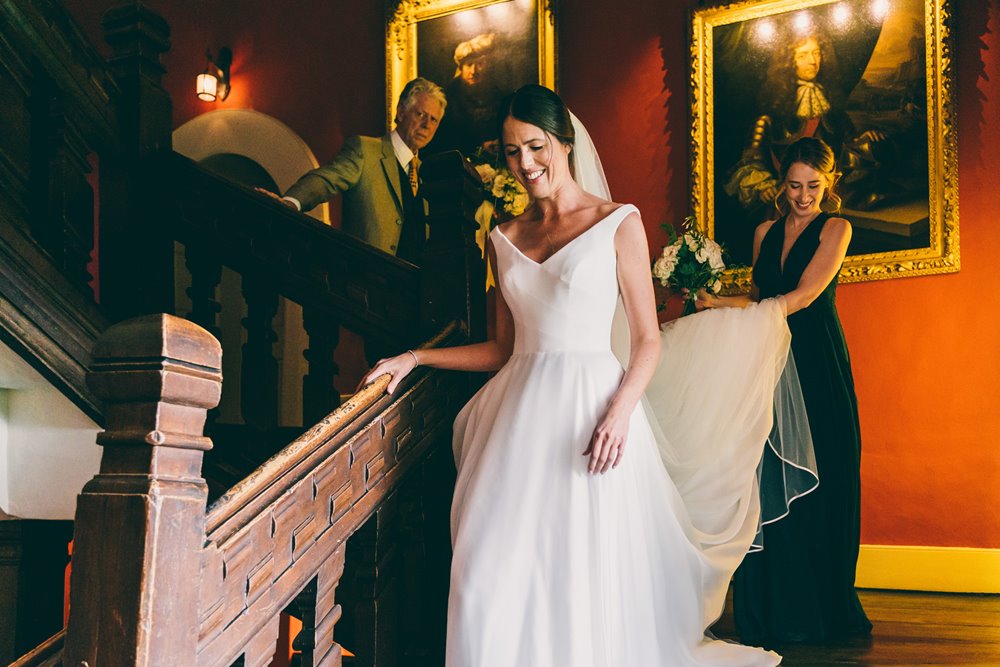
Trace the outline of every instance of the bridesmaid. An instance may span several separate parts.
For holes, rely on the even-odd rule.
[[[856,397],[847,346],[835,305],[837,278],[851,238],[851,223],[830,213],[839,212],[840,198],[833,190],[838,177],[831,148],[816,138],[801,138],[787,148],[781,166],[782,189],[775,203],[782,217],[759,225],[754,236],[753,288],[749,297],[719,297],[700,291],[697,302],[700,308],[734,306],[781,295],[786,305],[792,352],[796,363],[813,440],[820,481],[818,488],[795,502],[788,517],[764,527],[763,551],[748,555],[736,574],[734,590],[735,622],[743,642],[770,646],[796,642],[819,643],[870,633],[871,625],[861,606],[854,585],[860,533],[860,435]]]

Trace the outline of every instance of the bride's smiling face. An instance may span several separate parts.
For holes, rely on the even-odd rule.
[[[535,125],[521,121],[509,116],[503,123],[503,146],[507,166],[533,199],[542,199],[552,197],[567,180],[572,180],[569,165],[570,146],[561,142]]]

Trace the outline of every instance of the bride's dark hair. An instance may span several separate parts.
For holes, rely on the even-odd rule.
[[[543,86],[529,83],[506,97],[501,104],[498,116],[497,136],[503,144],[503,124],[508,116],[538,127],[558,139],[561,143],[572,146],[575,140],[575,133],[568,109],[557,94]]]

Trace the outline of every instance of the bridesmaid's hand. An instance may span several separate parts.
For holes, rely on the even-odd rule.
[[[373,382],[377,378],[385,374],[391,375],[391,379],[386,389],[386,393],[392,394],[403,378],[416,368],[419,362],[415,351],[408,351],[394,357],[379,360],[373,369],[368,372],[362,380],[357,389],[359,390]]]
[[[582,454],[589,457],[588,472],[592,474],[603,473],[618,466],[622,458],[629,427],[629,417],[612,415],[610,411],[600,422],[594,432],[587,448]]]
[[[693,302],[697,311],[701,311],[707,309],[720,307],[721,304],[717,295],[716,295],[701,287],[695,294]],[[681,291],[686,297],[690,294],[690,290],[682,287]]]

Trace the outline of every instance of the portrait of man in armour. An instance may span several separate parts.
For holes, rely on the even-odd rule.
[[[716,87],[715,120],[715,180],[716,238],[728,247],[734,262],[749,264],[753,228],[776,215],[774,201],[779,189],[777,166],[785,147],[802,136],[821,139],[833,148],[841,175],[838,187],[856,230],[849,255],[922,247],[928,245],[926,87],[923,75],[923,3],[919,0],[899,0],[892,12],[878,13],[878,3],[844,0],[720,27],[715,48]]]

